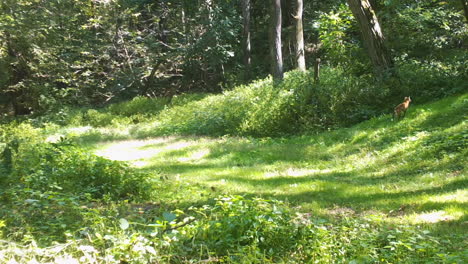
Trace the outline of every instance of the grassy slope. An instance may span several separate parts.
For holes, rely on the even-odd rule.
[[[468,183],[466,169],[468,150],[468,94],[460,96],[448,98],[428,105],[413,105],[408,112],[406,118],[400,122],[392,122],[389,116],[377,118],[350,128],[313,135],[279,139],[254,139],[230,137],[217,138],[201,137],[169,137],[138,140],[130,139],[94,145],[98,154],[114,159],[130,161],[141,170],[157,170],[170,182],[162,187],[161,198],[165,203],[190,204],[202,202],[221,193],[261,196],[290,201],[291,205],[300,207],[300,211],[311,211],[316,214],[343,214],[360,216],[374,214],[383,215],[386,220],[395,222],[425,223],[444,232],[453,231],[452,227],[466,229],[467,217]]]

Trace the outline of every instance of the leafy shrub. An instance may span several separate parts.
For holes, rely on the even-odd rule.
[[[247,86],[240,86],[233,90],[219,95],[212,95],[196,101],[166,109],[159,116],[155,133],[166,134],[201,134],[214,135],[237,134],[262,136],[267,135],[276,135],[293,131],[297,126],[295,113],[298,112],[296,108],[300,106],[304,98],[300,93],[305,93],[308,77],[298,72],[289,73],[284,83],[274,87],[271,77],[256,81]],[[298,78],[299,75],[306,78]]]
[[[113,104],[108,106],[105,110],[108,111],[114,115],[130,117],[131,116],[140,114],[148,116],[149,115],[154,115],[159,113],[169,102],[168,98],[151,98],[138,96],[129,101]]]
[[[5,244],[0,240],[0,261],[7,262],[13,259],[25,263],[32,259],[42,262],[49,262],[64,259],[97,263],[120,263],[124,262],[141,263],[155,262],[162,263],[192,263],[197,262],[218,263],[404,263],[464,263],[467,259],[466,250],[455,242],[463,239],[463,234],[453,235],[449,238],[436,238],[427,231],[416,226],[386,226],[381,219],[375,218],[364,219],[344,218],[329,221],[301,213],[292,214],[281,202],[232,196],[217,198],[214,203],[188,208],[186,213],[180,209],[170,212],[154,212],[158,217],[150,219],[129,215],[125,218],[121,218],[122,210],[114,207],[98,210],[81,209],[81,219],[89,226],[74,237],[70,233],[68,242],[58,247],[39,248],[34,242],[28,248],[15,243]]]
[[[319,85],[313,87],[311,92],[309,104],[304,107],[305,113],[303,116],[308,119],[309,126],[313,127],[316,126],[325,128],[345,126],[349,126],[371,118],[380,114],[387,110],[384,103],[385,100],[388,96],[389,91],[388,87],[375,84],[372,75],[364,75],[357,77],[347,74],[343,68],[338,67],[332,68],[324,67],[322,70],[322,77]]]
[[[324,59],[329,63],[338,66],[345,67],[349,70],[358,73],[369,72],[370,67],[368,58],[364,51],[352,36],[358,29],[356,22],[349,7],[345,4],[342,4],[327,13],[323,12],[319,12],[319,16],[313,25],[316,29],[323,47],[324,51],[321,58]]]
[[[412,58],[429,58],[438,55],[446,56],[448,51],[460,48],[460,44],[466,36],[466,29],[465,18],[460,11],[462,7],[457,7],[455,2],[419,1],[403,0],[398,1],[388,1],[381,5],[382,9],[381,15],[383,30],[388,38],[388,43],[390,47],[398,56],[402,54],[407,54]]]
[[[468,75],[465,69],[464,63],[468,58],[465,53],[451,57],[448,57],[444,60],[439,60],[433,59],[425,61],[415,59],[411,60],[401,61],[398,66],[398,75],[401,81],[400,87],[395,87],[401,94],[410,95],[418,100],[418,104],[458,93],[466,91],[466,84],[468,81]]]
[[[225,256],[232,252],[247,251],[254,248],[262,253],[266,252],[270,255],[281,255],[287,252],[290,248],[294,246],[294,242],[290,239],[284,239],[295,229],[291,220],[291,215],[280,202],[272,202],[261,199],[246,199],[240,196],[218,198],[213,206],[207,206],[192,209],[198,214],[203,215],[207,215],[207,219],[202,219],[190,228],[188,228],[193,239],[191,242],[192,253],[190,249],[183,254],[197,254],[198,248],[205,246],[212,253],[218,256]]]
[[[178,239],[173,239],[172,248],[178,250],[172,253],[183,259],[201,258],[206,259],[212,258],[232,263],[246,262],[253,263],[278,262],[299,263],[346,263],[350,262],[365,263],[379,262],[386,263],[423,263],[429,260],[435,262],[441,261],[448,256],[461,263],[464,253],[450,254],[451,247],[449,243],[440,241],[425,231],[418,228],[409,226],[387,227],[378,221],[346,218],[333,222],[311,217],[307,214],[299,214],[293,215],[281,202],[258,199],[249,199],[239,196],[218,198],[215,204],[191,209],[203,217],[192,224],[183,226],[180,231],[170,235]],[[178,225],[175,220],[174,225]]]
[[[311,73],[304,73],[296,71],[288,72],[283,82],[274,84],[270,77],[262,80],[257,80],[246,86],[239,86],[232,90],[219,95],[212,95],[197,101],[163,110],[159,116],[157,124],[154,129],[154,134],[194,134],[217,135],[234,134],[258,136],[276,136],[302,132],[306,130],[319,130],[337,126],[350,125],[369,118],[381,113],[381,105],[387,94],[386,89],[368,84],[371,76],[353,77],[338,68],[324,68],[324,77],[319,85],[313,83]]]
[[[12,180],[18,180],[28,188],[41,191],[60,190],[66,193],[88,193],[97,198],[101,198],[105,195],[117,198],[132,197],[147,197],[149,194],[149,186],[146,175],[132,171],[127,165],[121,162],[108,160],[104,158],[91,154],[86,151],[75,146],[65,140],[60,143],[52,143],[20,144],[13,158]]]
[[[160,117],[161,119],[158,124],[158,130],[164,134],[169,134],[173,133],[178,134],[187,134],[191,133],[196,134],[214,134],[219,133],[221,134],[227,129],[223,124],[222,112],[217,107],[216,100],[220,96],[212,96],[211,99],[205,100],[198,102],[187,104],[187,106],[177,106],[161,113]]]
[[[83,116],[83,120],[85,123],[94,127],[98,127],[107,126],[111,124],[111,122],[114,118],[113,114],[103,112],[93,109],[88,109]]]
[[[107,194],[113,197],[147,197],[150,192],[146,175],[132,171],[125,163],[109,160],[92,154],[82,148],[77,147],[69,140],[62,138],[57,143],[45,143],[45,136],[43,130],[35,128],[28,122],[19,124],[15,122],[0,127],[0,161],[4,169],[8,169],[10,173],[1,178],[12,185],[19,185],[37,191],[52,191],[61,190],[66,193],[89,193],[96,197],[102,197]]]

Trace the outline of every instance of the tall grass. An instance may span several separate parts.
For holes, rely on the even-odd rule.
[[[151,98],[137,97],[130,101],[113,104],[101,109],[67,109],[36,119],[38,123],[52,123],[68,127],[89,127],[77,133],[96,140],[131,137],[145,137],[167,135],[208,135],[213,136],[232,135],[261,137],[270,136],[279,136],[324,131],[341,127],[347,127],[365,120],[387,113],[406,96],[411,96],[415,104],[425,102],[464,91],[462,80],[447,82],[447,69],[443,65],[405,62],[399,65],[396,77],[377,82],[371,75],[354,76],[347,73],[345,69],[324,67],[320,83],[314,83],[312,73],[293,71],[286,74],[283,82],[275,83],[270,77],[254,81],[247,85],[241,85],[220,94],[188,94],[178,95],[171,98]],[[75,129],[68,134],[75,134],[80,130]],[[441,87],[445,83],[450,86]]]

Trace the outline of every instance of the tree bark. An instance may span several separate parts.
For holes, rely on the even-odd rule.
[[[250,80],[251,76],[251,46],[250,23],[250,15],[251,1],[249,0],[242,0],[242,5],[243,27],[243,60],[245,68],[244,73],[244,80],[246,81]]]
[[[377,74],[382,75],[393,67],[393,64],[390,56],[385,46],[385,39],[375,13],[370,4],[369,0],[347,0],[349,6],[353,14],[357,21],[363,37],[363,41],[374,68]]]
[[[306,71],[305,59],[304,48],[303,24],[302,18],[303,10],[303,0],[297,0],[297,10],[295,18],[296,20],[296,55],[297,65],[298,69],[302,71]]]
[[[463,7],[466,20],[467,23],[468,21],[468,3],[467,3],[468,1],[466,0],[461,0]]]
[[[314,83],[318,84],[320,81],[320,64],[321,60],[320,58],[316,58],[316,60],[314,66]]]
[[[270,45],[272,65],[272,75],[275,80],[283,80],[283,66],[282,53],[281,30],[281,0],[272,0],[272,6],[271,19],[270,17],[271,23],[271,40]]]

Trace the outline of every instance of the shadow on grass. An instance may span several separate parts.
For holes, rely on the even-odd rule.
[[[293,205],[315,204],[310,208],[317,210],[339,206],[351,207],[360,210],[376,210],[386,213],[406,205],[415,213],[433,210],[454,210],[463,214],[460,219],[465,219],[465,211],[460,201],[464,197],[458,197],[441,202],[434,202],[432,198],[465,190],[468,186],[466,175],[466,148],[452,147],[444,137],[451,128],[451,134],[462,133],[466,127],[463,112],[466,108],[463,97],[446,99],[427,108],[413,107],[407,118],[399,122],[391,122],[387,116],[352,127],[318,135],[278,139],[215,138],[185,137],[169,137],[160,142],[150,142],[135,149],[142,151],[157,149],[154,156],[147,159],[147,165],[137,169],[145,171],[159,171],[169,179],[165,184],[176,186],[168,188],[167,203],[188,206],[203,203],[218,195],[241,194],[249,197],[260,196],[273,199],[287,200]],[[201,152],[201,156],[192,155]]]
[[[172,161],[156,162],[143,170],[157,170],[170,175],[182,175],[183,180],[193,184],[197,184],[199,188],[208,190],[213,187],[225,194],[240,194],[248,197],[259,196],[271,199],[287,200],[294,205],[303,205],[312,202],[322,208],[329,208],[337,205],[351,207],[364,210],[370,209],[388,212],[406,204],[418,204],[414,210],[420,211],[440,209],[459,204],[450,202],[439,203],[437,208],[425,205],[430,203],[429,197],[451,193],[468,187],[468,180],[462,174],[464,170],[462,153],[445,160],[434,159],[416,163],[408,162],[401,165],[388,167],[394,163],[401,163],[403,159],[410,159],[418,155],[418,144],[404,155],[396,153],[387,158],[377,159],[370,162],[369,166],[349,169],[343,166],[350,164],[339,160],[349,158],[345,155],[336,157],[331,154],[320,154],[309,160],[310,145],[294,144],[294,148],[287,144],[279,145],[269,142],[264,145],[250,142],[244,142],[237,144],[230,142],[229,144],[219,143],[209,146],[210,154],[195,163],[174,161],[174,157],[187,152],[182,150],[170,151],[162,156]],[[436,175],[433,181],[429,182],[425,178],[428,172]],[[450,174],[454,166],[458,166],[462,171],[455,175]],[[301,174],[304,167],[303,175],[288,176],[288,172],[294,174],[296,168]],[[315,169],[315,163],[321,164],[325,169]],[[273,176],[265,177],[269,170],[274,170]],[[235,191],[240,186],[244,186],[242,191]],[[457,210],[463,210],[461,206],[456,206]],[[306,168],[313,168],[311,173]],[[190,150],[197,149],[191,145]],[[296,189],[289,186],[298,185]],[[393,160],[389,165],[388,159]],[[280,157],[286,153],[287,157]]]

